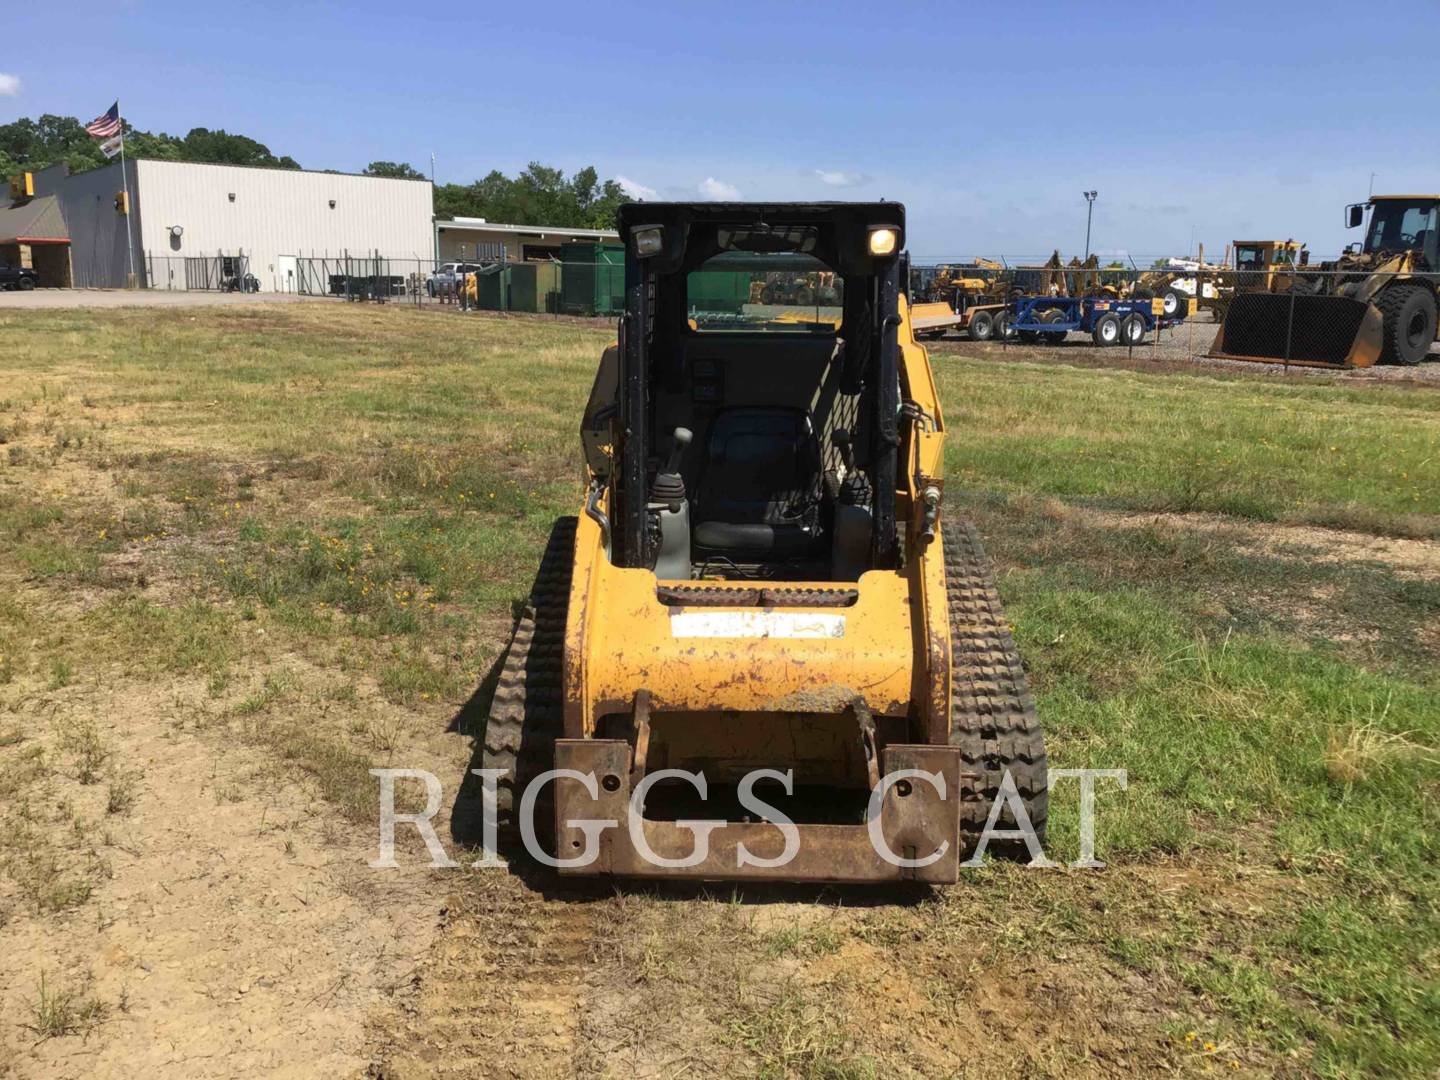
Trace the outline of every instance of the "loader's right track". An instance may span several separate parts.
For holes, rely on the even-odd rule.
[[[563,733],[562,675],[563,645],[572,572],[576,517],[562,517],[555,522],[525,607],[517,623],[493,696],[484,737],[483,765],[487,768],[507,770],[497,789],[497,819],[502,834],[512,834],[517,827],[516,813],[526,784],[539,773],[552,767],[555,740]],[[550,839],[548,807],[544,806],[536,813],[537,833],[543,844]]]
[[[962,857],[969,857],[977,845],[1006,772],[1010,772],[1038,839],[1043,842],[1048,812],[1047,763],[1044,738],[1021,661],[1001,605],[992,568],[975,527],[967,521],[947,519],[942,531],[952,650],[952,710],[950,743],[961,748],[962,770],[980,778],[973,796],[962,800],[960,814]],[[986,850],[1000,855],[1027,857],[1023,842],[994,841]],[[1008,807],[996,818],[996,830],[1012,830],[1018,827]]]

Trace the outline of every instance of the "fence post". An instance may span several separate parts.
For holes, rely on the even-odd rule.
[[[1291,356],[1294,314],[1296,295],[1292,287],[1289,298],[1286,341],[1283,368],[1288,374],[1288,366]]]

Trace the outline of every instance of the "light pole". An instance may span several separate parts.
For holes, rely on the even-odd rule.
[[[1091,222],[1093,214],[1093,204],[1098,194],[1096,190],[1082,191],[1082,193],[1087,202],[1087,227],[1084,258],[1087,262],[1090,252]]]

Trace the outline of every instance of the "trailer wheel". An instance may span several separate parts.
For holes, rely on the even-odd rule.
[[[967,329],[970,340],[980,342],[990,339],[995,331],[995,317],[989,311],[980,311],[974,313],[969,322]]]
[[[1012,329],[1009,312],[1002,310],[993,316],[992,333],[995,338],[1002,341],[1011,341],[1015,339],[1017,333]]]
[[[1166,291],[1163,297],[1163,313],[1165,318],[1175,318],[1181,310],[1186,297],[1176,290],[1172,289]]]
[[[1414,366],[1424,360],[1435,337],[1437,325],[1437,307],[1434,295],[1424,287],[1412,285],[1396,285],[1382,291],[1375,301],[1383,317],[1384,346],[1381,361]]]
[[[1143,343],[1146,335],[1146,326],[1143,318],[1137,314],[1131,314],[1125,318],[1121,325],[1121,341],[1127,346],[1132,347]]]
[[[1121,321],[1114,313],[1108,313],[1103,315],[1096,321],[1092,330],[1092,338],[1097,346],[1106,347],[1113,346],[1119,343],[1121,338]]]

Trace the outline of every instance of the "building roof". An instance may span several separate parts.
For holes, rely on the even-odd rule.
[[[447,229],[529,235],[542,237],[548,234],[559,236],[594,239],[619,239],[617,230],[612,230],[557,226],[504,224],[490,222],[479,218],[457,217],[450,219],[437,219],[435,224],[438,229]]]
[[[68,231],[56,196],[51,195],[12,202],[0,203],[0,243],[9,243],[35,241],[68,241]]]

